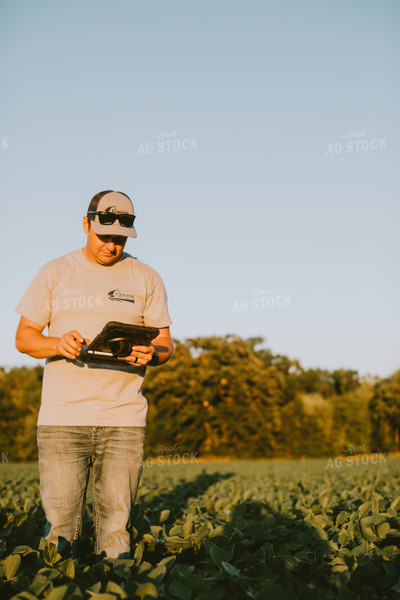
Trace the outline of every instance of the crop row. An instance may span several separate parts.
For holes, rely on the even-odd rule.
[[[0,510],[0,598],[26,600],[42,599],[53,600],[122,600],[126,598],[188,600],[258,599],[306,600],[317,599],[400,599],[400,579],[399,520],[400,516],[399,459],[388,459],[384,464],[355,465],[350,468],[326,469],[326,461],[254,461],[160,466],[144,469],[131,529],[133,554],[131,559],[97,559],[93,552],[92,502],[89,494],[77,559],[60,556],[56,547],[41,538],[44,516],[42,511],[36,466],[3,465],[0,474],[1,489]]]

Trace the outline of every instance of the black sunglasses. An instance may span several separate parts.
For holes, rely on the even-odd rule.
[[[132,227],[135,219],[135,215],[115,213],[111,212],[88,211],[87,215],[98,215],[99,220],[100,224],[105,225],[110,225],[114,223],[117,219],[122,227],[126,227],[128,228]]]

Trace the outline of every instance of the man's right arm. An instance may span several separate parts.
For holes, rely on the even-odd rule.
[[[85,340],[81,334],[75,330],[66,333],[61,337],[48,337],[42,334],[45,327],[37,324],[23,316],[22,315],[17,329],[15,345],[18,351],[29,355],[34,358],[47,358],[60,356],[71,359],[75,359],[79,354],[82,347],[83,343],[89,343],[89,340]]]

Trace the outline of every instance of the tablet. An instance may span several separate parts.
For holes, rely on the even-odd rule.
[[[121,365],[120,357],[128,356],[131,352],[133,346],[149,346],[152,340],[159,335],[159,329],[154,327],[150,327],[135,325],[114,321],[110,321],[105,325],[103,329],[81,353],[77,359],[83,362],[90,363],[116,364]]]

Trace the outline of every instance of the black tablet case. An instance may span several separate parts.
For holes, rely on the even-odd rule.
[[[154,327],[148,327],[123,323],[115,321],[111,321],[106,324],[101,332],[95,337],[87,348],[79,355],[78,360],[87,363],[98,363],[116,365],[125,364],[118,357],[126,356],[130,354],[133,346],[148,346],[154,338],[159,335],[159,329]]]

